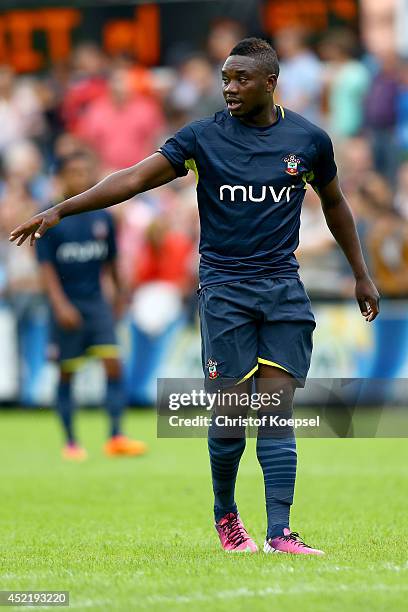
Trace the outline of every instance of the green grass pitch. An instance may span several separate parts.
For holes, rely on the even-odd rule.
[[[70,590],[71,609],[112,611],[155,610],[195,611],[266,610],[290,611],[405,610],[408,591],[406,439],[299,440],[299,472],[291,526],[309,542],[327,551],[325,558],[307,558],[278,555],[229,555],[222,552],[212,523],[210,478],[205,440],[157,440],[154,412],[143,411],[127,415],[127,432],[148,441],[150,454],[136,459],[107,459],[100,452],[107,423],[101,413],[80,413],[78,424],[81,438],[91,457],[85,464],[66,464],[60,458],[60,432],[53,414],[46,412],[19,412],[0,413],[0,472],[1,492],[0,529],[1,589]],[[236,496],[245,525],[260,545],[263,541],[265,526],[262,478],[255,456],[255,441],[250,439],[241,465]]]

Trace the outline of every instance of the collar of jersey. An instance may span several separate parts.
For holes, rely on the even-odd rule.
[[[267,126],[254,126],[248,125],[244,123],[238,118],[233,116],[227,111],[230,118],[236,123],[237,123],[243,127],[254,131],[254,133],[258,132],[258,133],[263,135],[273,128],[278,125],[283,117],[282,111],[282,107],[277,104],[275,106],[277,110],[277,120],[273,123]]]

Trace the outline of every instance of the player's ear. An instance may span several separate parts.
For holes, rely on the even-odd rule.
[[[273,93],[276,87],[277,83],[277,76],[274,74],[269,74],[267,78],[267,84],[266,91],[269,93]]]

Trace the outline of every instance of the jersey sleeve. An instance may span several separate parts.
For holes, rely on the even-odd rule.
[[[191,125],[187,125],[180,130],[172,137],[168,139],[158,151],[165,156],[174,168],[178,176],[183,176],[187,175],[189,169],[186,165],[186,162],[195,157],[196,141],[196,137]]]
[[[37,258],[40,263],[51,263],[55,264],[56,260],[56,251],[52,233],[50,229],[43,237],[35,242],[36,252]]]
[[[332,142],[328,134],[323,130],[319,129],[315,142],[316,143],[317,153],[313,169],[313,178],[309,181],[313,187],[322,188],[329,184],[337,174],[337,167],[335,162]]]

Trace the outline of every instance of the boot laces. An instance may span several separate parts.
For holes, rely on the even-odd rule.
[[[248,535],[245,529],[242,524],[239,520],[237,514],[233,514],[231,513],[228,517],[226,523],[220,526],[225,531],[227,539],[236,547],[248,540]]]
[[[279,536],[279,539],[286,541],[291,541],[300,546],[308,548],[312,548],[312,547],[306,544],[301,538],[298,532],[291,532],[290,534],[286,535]]]

